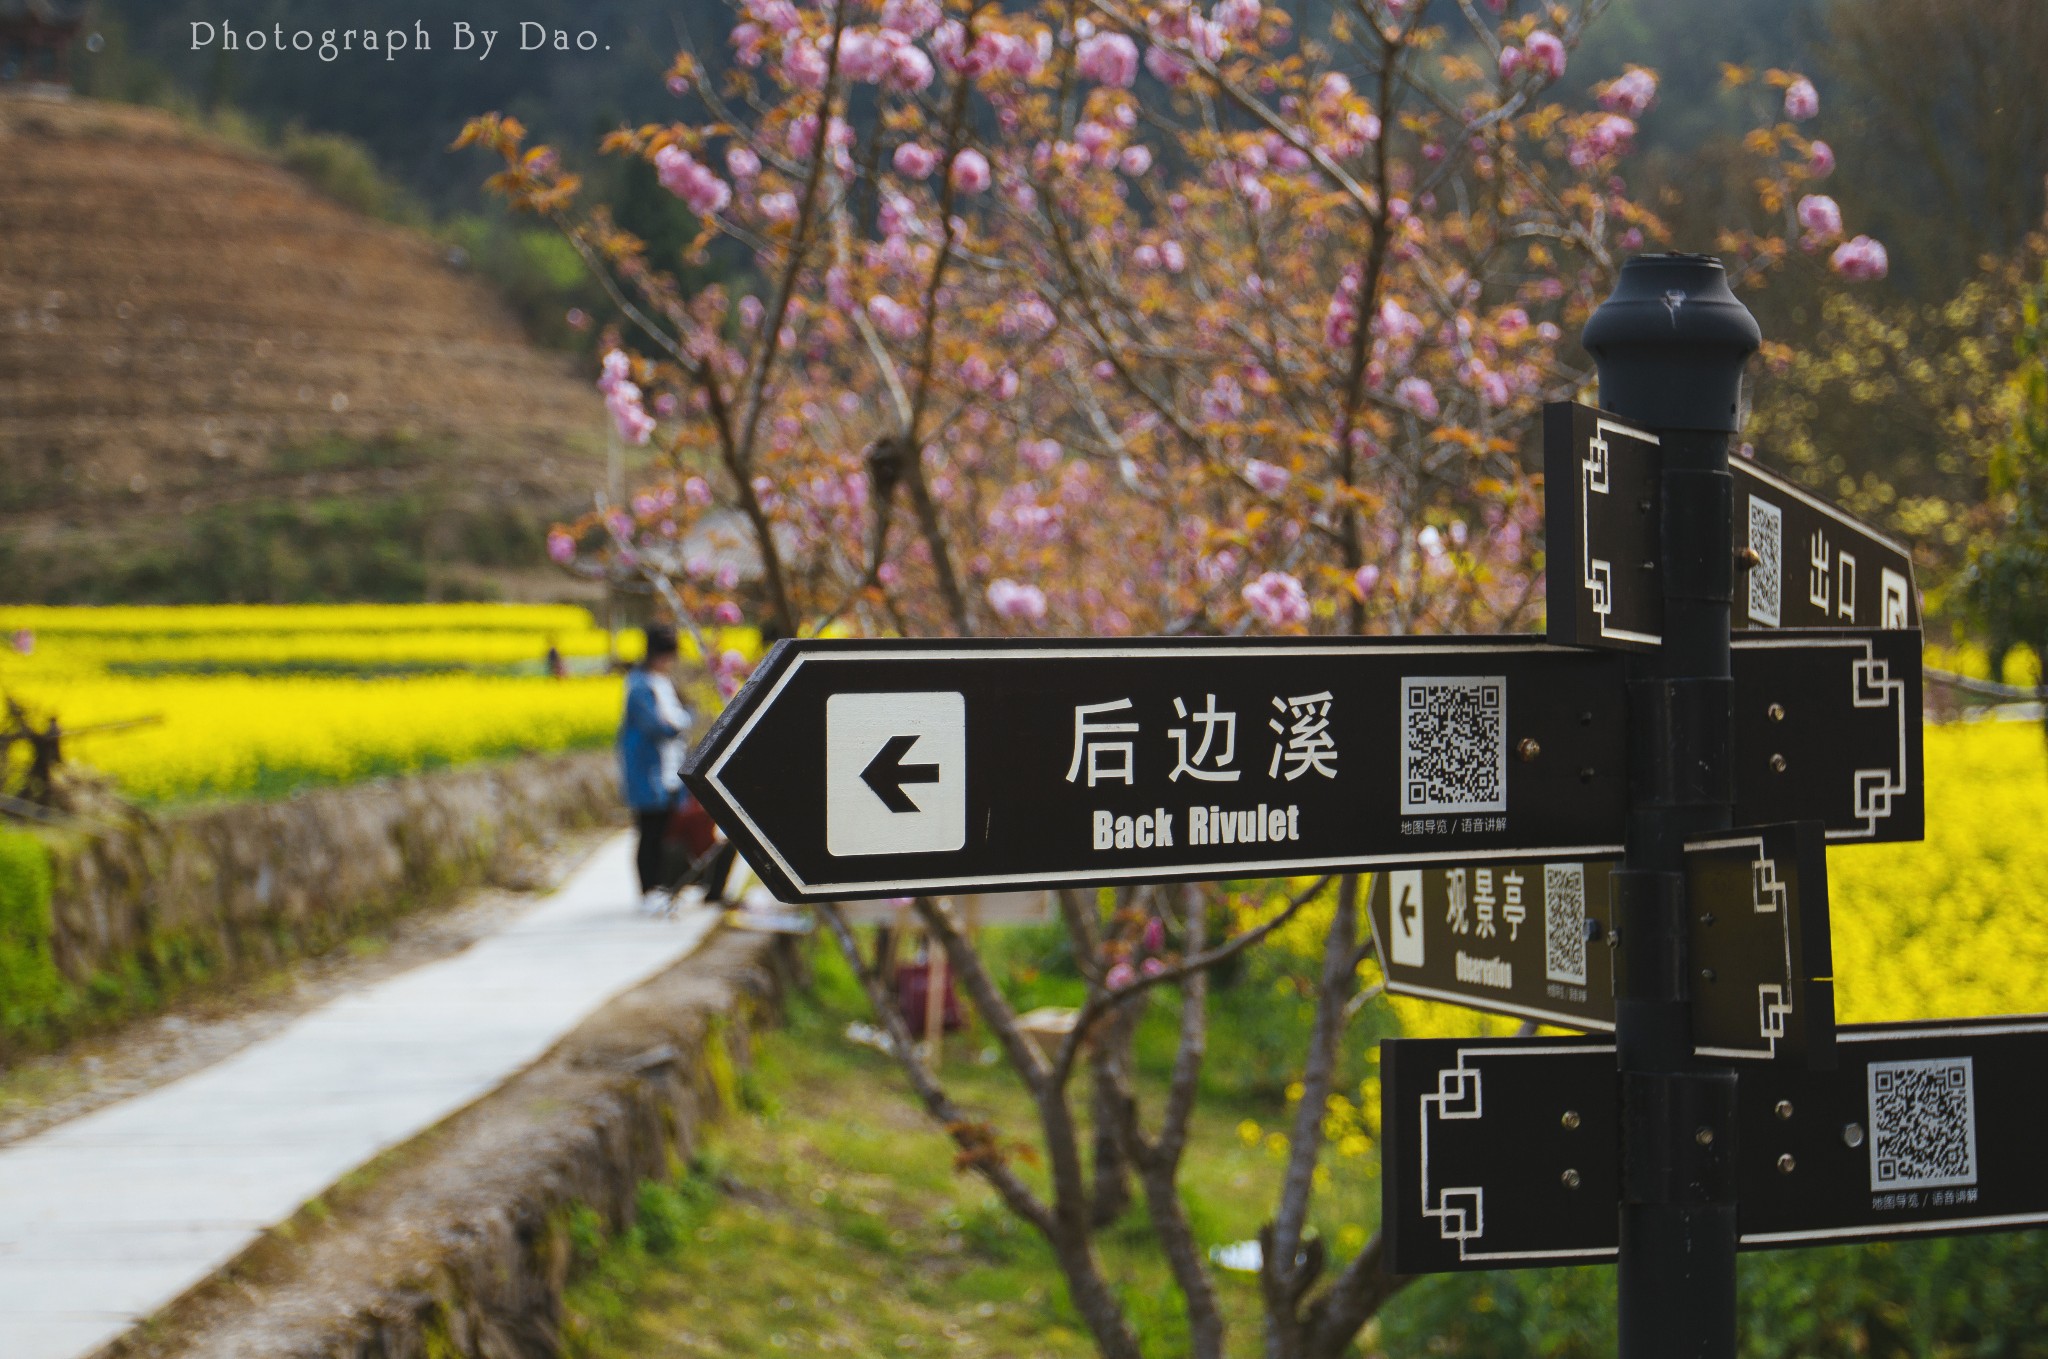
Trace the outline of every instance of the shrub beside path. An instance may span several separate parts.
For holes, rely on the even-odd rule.
[[[674,921],[636,917],[630,836],[610,839],[550,897],[467,950],[339,998],[217,1065],[0,1149],[0,1354],[12,1359],[75,1359],[98,1349],[198,1284],[351,1170],[481,1098],[536,1061],[590,1013],[693,952],[717,921],[709,909]]]

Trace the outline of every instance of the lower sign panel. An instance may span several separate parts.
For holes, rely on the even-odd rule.
[[[1738,1078],[1737,1180],[1739,1241],[1748,1250],[2048,1226],[2048,1159],[2039,1154],[2048,1093],[2039,1075],[2048,1058],[2048,1016],[1843,1028],[1836,1070],[1819,1072],[1778,1064],[1742,1068]],[[1614,1049],[1608,1041],[1539,1039],[1393,1040],[1383,1045],[1384,1215],[1392,1269],[1404,1274],[1608,1261],[1616,1256],[1619,1195],[1619,1114]]]
[[[1605,1262],[1616,1255],[1619,1180],[1617,1080],[1613,1045],[1601,1041],[1536,1039],[1392,1040],[1382,1043],[1383,1229],[1393,1272],[1407,1274]]]

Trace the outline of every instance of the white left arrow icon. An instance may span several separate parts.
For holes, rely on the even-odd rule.
[[[964,695],[953,691],[832,694],[826,705],[826,844],[833,856],[958,851],[966,841],[966,756]]]

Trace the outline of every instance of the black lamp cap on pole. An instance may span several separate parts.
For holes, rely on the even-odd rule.
[[[1584,330],[1581,342],[1597,363],[1602,408],[1659,428],[1736,432],[1743,366],[1760,345],[1761,333],[1755,318],[1730,290],[1723,265],[1713,256],[1675,253],[1636,256],[1624,262],[1612,294],[1595,310]]]

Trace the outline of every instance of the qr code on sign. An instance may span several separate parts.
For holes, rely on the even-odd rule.
[[[1401,780],[1403,813],[1452,813],[1507,810],[1506,771],[1505,676],[1407,678],[1403,683]]]
[[[1782,509],[1752,495],[1748,505],[1748,545],[1757,555],[1757,563],[1748,570],[1748,616],[1752,623],[1773,627],[1779,626],[1781,618],[1782,556]]]
[[[1976,1184],[1977,1174],[1972,1060],[1968,1056],[1937,1059],[1873,1063],[1867,1068],[1870,1126],[1871,1177],[1873,1190],[1911,1189]]]
[[[1586,895],[1584,864],[1546,864],[1544,868],[1546,977],[1549,981],[1581,986],[1587,985]]]

